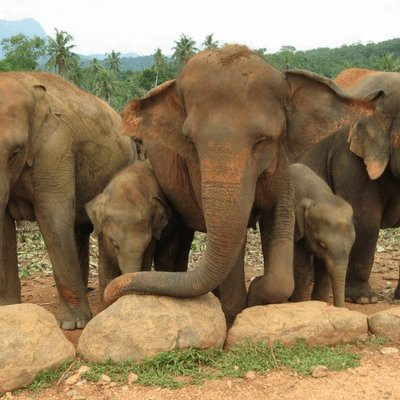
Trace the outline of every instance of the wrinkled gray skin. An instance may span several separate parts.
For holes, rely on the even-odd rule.
[[[309,168],[302,164],[296,163],[289,166],[290,175],[294,188],[295,210],[296,221],[295,225],[294,268],[295,289],[291,301],[304,301],[309,299],[308,285],[312,269],[314,269],[314,284],[311,299],[316,300],[328,301],[331,284],[332,286],[334,305],[343,308],[345,299],[345,281],[349,255],[355,238],[354,226],[352,221],[353,213],[351,206],[341,198],[333,193],[327,184]]]
[[[80,90],[59,76],[46,73],[0,73],[0,305],[12,304],[21,302],[21,290],[18,272],[15,220],[36,220],[43,235],[52,265],[59,298],[58,321],[63,329],[83,328],[91,317],[86,291],[89,266],[89,237],[92,227],[84,208],[85,204],[102,191],[113,175],[134,159],[130,139],[120,136],[121,117],[103,101]]]
[[[149,163],[136,161],[115,175],[103,192],[86,205],[86,210],[96,232],[102,250],[99,255],[99,281],[100,297],[103,298],[104,289],[111,280],[121,274],[150,270],[153,262],[155,247],[161,238],[169,236],[176,220],[173,216]],[[187,269],[187,257],[189,252],[191,239],[186,244],[186,258],[177,263],[174,270],[183,271]],[[156,258],[155,269],[162,269],[158,258]]]

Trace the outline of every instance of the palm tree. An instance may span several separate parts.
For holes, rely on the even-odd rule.
[[[109,70],[116,72],[118,72],[120,71],[121,61],[121,53],[119,52],[115,52],[113,49],[109,55],[108,53],[106,58],[105,63]]]
[[[175,41],[175,46],[171,49],[174,50],[173,58],[176,63],[179,71],[187,61],[195,54],[198,49],[195,47],[196,43],[191,37],[184,35],[186,34],[181,34],[179,41]]]
[[[69,68],[67,74],[67,78],[74,83],[79,86],[81,85],[83,78],[83,69],[82,71],[80,60],[78,56],[74,56],[71,60],[69,64]]]
[[[60,31],[55,27],[56,34],[55,39],[48,37],[47,55],[50,57],[46,64],[49,68],[55,68],[56,72],[61,75],[65,76],[73,58],[77,56],[75,53],[71,52],[71,49],[76,46],[69,43],[74,39],[71,35],[64,31]]]
[[[214,41],[213,40],[213,33],[208,35],[207,35],[204,42],[203,41],[202,45],[205,50],[210,50],[217,49],[218,47],[218,40]]]
[[[100,72],[101,66],[97,58],[93,58],[90,62],[89,67],[90,72],[92,75],[96,75]]]
[[[166,61],[164,56],[160,48],[157,48],[157,49],[153,56],[154,60],[153,66],[152,67],[154,71],[155,69],[156,75],[154,87],[158,85],[159,76],[160,74],[166,66]]]
[[[104,99],[105,101],[110,102],[111,98],[115,93],[116,89],[116,77],[113,71],[108,70],[103,68],[102,67],[96,75],[95,78],[93,93],[98,96]]]
[[[397,59],[393,53],[385,53],[383,56],[378,59],[375,63],[375,68],[379,70],[386,71],[396,71],[394,72],[400,71],[400,61],[398,58]]]

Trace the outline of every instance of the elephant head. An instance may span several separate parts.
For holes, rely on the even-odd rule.
[[[350,128],[348,140],[352,152],[363,159],[369,176],[373,180],[379,178],[389,164],[392,175],[400,180],[400,73],[390,72],[382,72],[359,69],[344,70],[335,80],[341,85],[359,97],[363,97],[374,102],[375,110],[371,115],[354,123]]]
[[[16,79],[9,73],[0,74],[0,186],[0,244],[3,243],[3,236],[4,215],[9,198],[11,187],[18,179],[25,165],[32,166],[35,156],[54,131],[57,121],[52,115],[45,86],[33,84],[29,86]],[[2,263],[2,254],[0,250],[0,266]]]
[[[318,75],[301,71],[292,71],[284,75],[244,46],[226,46],[221,49],[199,53],[189,60],[176,80],[166,82],[150,91],[144,98],[131,101],[122,112],[124,133],[160,143],[172,150],[188,163],[197,166],[200,178],[196,192],[203,214],[207,230],[207,249],[198,267],[185,273],[140,273],[119,278],[112,282],[106,290],[105,297],[110,300],[128,292],[143,292],[185,297],[197,296],[214,289],[222,283],[231,270],[244,242],[250,214],[254,204],[256,190],[261,190],[265,179],[273,178],[277,173],[277,168],[284,168],[286,158],[285,145],[291,153],[298,153],[337,125],[339,116],[344,123],[363,108],[331,81]],[[292,242],[293,219],[282,224],[281,238]],[[277,194],[271,192],[266,195],[272,197]],[[288,208],[293,207],[288,200]],[[304,134],[308,129],[309,137]]]
[[[355,233],[352,220],[353,216],[353,211],[351,206],[338,196],[331,195],[320,201],[314,201],[308,198],[302,199],[296,207],[295,212],[296,219],[295,232],[295,242],[304,238],[306,249],[316,257],[324,261],[326,268],[331,279],[334,301],[334,305],[338,307],[343,307],[345,298],[345,281],[349,255],[355,239]]]
[[[146,259],[146,252],[153,238],[160,239],[161,233],[167,225],[171,214],[168,206],[163,200],[157,197],[146,198],[134,187],[127,185],[119,185],[119,192],[109,186],[99,195],[86,205],[86,210],[93,225],[95,234],[102,235],[104,245],[109,256],[113,258],[123,274],[140,271],[146,268],[145,264],[152,261]],[[117,183],[114,178],[111,184],[115,187]]]

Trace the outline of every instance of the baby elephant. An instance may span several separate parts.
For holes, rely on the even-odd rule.
[[[100,297],[103,298],[103,293],[108,282],[122,273],[134,272],[151,269],[155,243],[154,239],[160,239],[162,232],[171,221],[171,212],[150,166],[147,162],[135,162],[115,175],[103,192],[86,205],[86,210],[99,240],[103,245],[98,247],[105,249],[99,253],[99,283]]]
[[[355,233],[352,219],[354,214],[352,208],[348,203],[338,196],[334,195],[328,185],[307,166],[297,163],[290,166],[290,175],[294,188],[295,210],[294,266],[295,288],[291,301],[301,301],[308,300],[308,284],[312,267],[314,267],[314,284],[311,299],[327,301],[331,282],[333,291],[334,305],[343,308],[345,299],[344,295],[346,274],[349,254],[355,239]]]

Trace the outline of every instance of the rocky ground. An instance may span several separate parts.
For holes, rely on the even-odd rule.
[[[146,387],[135,384],[119,386],[111,382],[99,384],[81,381],[78,385],[66,385],[63,381],[39,393],[35,393],[24,390],[11,394],[6,394],[5,398],[30,399],[118,399],[146,399],[150,400],[167,399],[266,399],[400,399],[399,363],[400,356],[395,349],[393,354],[387,354],[382,347],[357,348],[353,351],[361,353],[361,367],[341,372],[329,372],[318,378],[300,376],[290,371],[282,370],[261,375],[254,374],[243,379],[212,381],[199,386],[190,386],[175,390],[156,387]],[[20,270],[22,282],[23,301],[36,303],[55,313],[57,305],[57,296],[49,261],[39,233],[32,224],[20,224],[18,237],[19,241]],[[397,305],[392,300],[393,291],[397,284],[399,273],[400,250],[399,246],[400,231],[396,230],[382,231],[377,250],[374,267],[370,282],[378,292],[379,302],[373,305],[346,304],[350,308],[369,314]],[[262,258],[257,232],[250,231],[246,255],[246,281],[249,282],[253,277],[262,273]],[[96,243],[92,239],[91,246],[91,268],[89,300],[94,313],[99,312],[104,306],[98,301]],[[200,235],[195,240],[191,257],[192,266],[200,256],[205,247],[204,237]],[[81,331],[64,332],[68,339],[76,345]],[[397,342],[387,345],[397,349]]]

